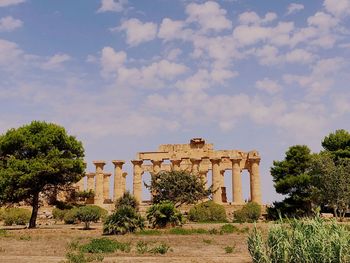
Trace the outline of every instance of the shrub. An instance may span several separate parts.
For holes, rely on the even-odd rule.
[[[153,204],[147,211],[147,218],[149,222],[152,226],[154,228],[163,228],[169,226],[169,225],[174,226],[181,225],[183,222],[183,217],[181,213],[175,208],[174,204],[168,201],[165,201],[158,204]]]
[[[90,223],[93,222],[97,222],[101,217],[101,208],[97,206],[81,206],[83,207],[79,207],[76,212],[76,218],[82,222],[84,222],[84,229],[89,229],[90,227]]]
[[[226,233],[228,234],[236,232],[240,232],[240,230],[235,226],[230,224],[226,224],[222,226],[221,225],[220,232],[221,233]]]
[[[201,228],[195,229],[188,229],[177,227],[169,230],[169,234],[180,235],[184,235],[201,234],[206,234],[209,232],[206,230]]]
[[[149,249],[148,246],[147,242],[143,241],[138,241],[137,246],[136,244],[137,253],[142,254],[143,254],[147,253]]]
[[[227,246],[224,248],[226,253],[233,253],[234,251],[234,246]]]
[[[123,206],[128,206],[132,207],[136,210],[138,210],[138,203],[134,196],[128,191],[126,191],[123,195],[123,196],[116,200],[115,205],[116,209]]]
[[[234,212],[234,221],[237,222],[241,223],[246,222],[253,222],[258,220],[261,214],[261,208],[258,204],[253,202],[249,202],[242,207],[243,208]]]
[[[330,223],[318,217],[311,220],[289,220],[288,224],[278,224],[272,227],[269,231],[266,239],[263,238],[261,232],[255,228],[249,235],[248,240],[248,249],[254,263],[260,262],[264,263],[281,262],[308,262],[312,263],[325,262],[343,263],[350,262],[350,233],[343,226],[338,224],[334,220]]]
[[[188,214],[189,220],[196,222],[226,222],[226,213],[225,209],[222,205],[214,203],[213,201],[207,201],[196,205],[190,209]]]
[[[158,246],[154,247],[148,251],[154,254],[164,254],[168,252],[170,248],[170,246],[166,245],[168,244],[163,243]]]
[[[80,247],[80,251],[87,253],[110,253],[114,252],[118,250],[125,252],[129,252],[130,250],[130,243],[124,243],[116,241],[111,240],[106,238],[100,238],[98,239],[93,239],[88,243]]]
[[[78,208],[72,208],[74,209],[66,210],[66,211],[64,215],[64,223],[67,224],[76,224],[77,222],[77,214]]]
[[[136,211],[133,207],[127,206],[123,206],[119,208],[115,211],[115,212],[107,217],[104,223],[103,228],[103,233],[106,234],[125,234],[129,232],[134,232],[138,229],[143,229],[144,227],[144,219]]]
[[[54,208],[52,211],[52,215],[55,220],[63,221],[64,219],[65,213],[69,210],[63,210],[58,208]]]
[[[5,225],[9,226],[14,224],[19,225],[24,225],[28,223],[31,216],[31,212],[29,210],[22,208],[9,208],[5,209],[3,214],[2,217]]]

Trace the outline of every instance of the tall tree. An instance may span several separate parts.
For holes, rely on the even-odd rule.
[[[150,185],[146,184],[145,185],[150,191],[153,196],[153,203],[159,203],[163,201],[170,201],[174,203],[177,208],[183,204],[193,204],[203,199],[208,197],[213,192],[212,188],[206,189],[206,182],[202,181],[199,176],[193,175],[184,171],[172,171],[170,172],[161,172],[152,176],[151,183]]]
[[[327,136],[326,136],[322,142],[322,145],[325,150],[332,154],[333,158],[337,161],[338,159],[345,158],[350,158],[350,133],[343,129],[339,129],[341,130],[337,130],[333,133],[331,133]]]
[[[327,152],[323,152],[314,156],[311,172],[315,186],[313,190],[314,194],[317,198],[320,205],[328,206],[333,209],[334,215],[338,218],[343,219],[347,210],[349,209],[350,203],[350,158],[344,158],[340,159],[336,162],[333,160],[332,155]]]
[[[302,216],[310,214],[311,210],[311,175],[308,173],[311,166],[311,159],[312,157],[310,149],[305,145],[296,145],[289,148],[285,154],[285,159],[281,161],[274,161],[270,171],[273,178],[275,188],[277,192],[288,196],[281,202],[276,202],[275,207],[280,209],[283,215],[292,216]]]
[[[32,213],[29,224],[29,228],[35,228],[39,205],[39,196],[42,192],[55,186],[62,186],[79,181],[83,176],[85,165],[83,161],[84,151],[82,143],[72,136],[69,136],[64,128],[55,124],[36,121],[16,129],[10,129],[5,134],[0,136],[0,203],[11,203],[23,201],[28,201],[33,207]]]

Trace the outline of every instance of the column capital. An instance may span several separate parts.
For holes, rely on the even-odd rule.
[[[259,164],[261,160],[261,158],[259,157],[252,157],[254,158],[250,158],[248,159],[251,164],[255,163]]]
[[[94,162],[93,160],[93,164],[97,167],[99,167],[103,168],[106,163],[105,161],[101,160],[95,160]]]
[[[235,157],[236,158],[230,158],[231,162],[234,163],[240,163],[242,159],[243,158],[239,158]]]
[[[89,178],[93,178],[95,175],[95,173],[88,173],[85,175]]]
[[[124,160],[112,160],[112,163],[116,166],[121,166],[126,163],[125,162]]]
[[[180,164],[182,160],[180,159],[170,159],[170,161],[171,163]]]
[[[161,164],[163,161],[163,159],[159,159],[161,160],[151,160],[151,161],[153,165],[157,164]]]
[[[123,172],[122,175],[125,179],[126,178],[128,174],[127,172]]]
[[[143,160],[131,160],[131,163],[134,165],[142,165],[143,164]]]
[[[210,158],[210,161],[213,163],[219,163],[221,160],[221,158]]]
[[[113,174],[109,173],[103,173],[103,176],[105,177],[109,177]]]
[[[197,158],[190,158],[191,163],[194,164],[199,164],[202,160],[203,159]]]

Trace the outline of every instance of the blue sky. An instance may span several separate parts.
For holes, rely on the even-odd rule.
[[[112,172],[111,159],[133,159],[138,151],[155,151],[159,144],[186,143],[193,137],[202,137],[214,144],[216,149],[258,150],[262,156],[261,169],[263,200],[268,203],[281,198],[274,190],[269,170],[273,160],[282,159],[288,147],[295,144],[308,144],[313,151],[319,151],[322,138],[337,129],[350,129],[350,71],[350,4],[349,0],[300,1],[254,0],[188,1],[154,0],[150,1],[110,0],[41,1],[37,0],[0,0],[0,132],[36,120],[43,120],[60,124],[84,142],[89,171],[93,170],[92,161],[98,159],[107,160],[106,170]],[[244,173],[244,196],[248,196],[248,175]],[[227,187],[231,184],[228,172],[225,177]],[[131,166],[129,162],[124,168],[131,174]],[[132,177],[128,176],[128,188],[132,183]]]

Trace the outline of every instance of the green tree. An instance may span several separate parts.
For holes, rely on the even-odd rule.
[[[310,215],[311,211],[311,197],[312,179],[309,173],[311,165],[311,161],[312,155],[309,148],[305,145],[296,145],[289,148],[285,154],[285,159],[281,161],[274,161],[270,171],[273,178],[275,188],[277,192],[288,196],[281,202],[275,202],[274,204],[276,209],[279,209],[282,214],[288,216],[299,216]]]
[[[86,230],[90,229],[90,223],[92,222],[96,222],[101,218],[102,214],[102,208],[101,208],[97,206],[81,206],[83,207],[79,207],[76,213],[76,216],[79,221],[84,222],[84,229]]]
[[[162,172],[153,176],[152,177],[150,185],[144,184],[150,191],[153,195],[153,203],[159,203],[163,201],[170,201],[174,203],[177,208],[183,204],[193,204],[200,200],[208,197],[213,192],[212,188],[206,189],[206,182],[202,181],[199,176],[193,175],[184,171],[173,171],[169,172]]]
[[[155,228],[164,228],[170,225],[173,227],[179,225],[183,224],[183,217],[180,211],[177,210],[172,202],[168,201],[164,201],[153,205],[148,209],[146,213],[147,219],[154,229]]]
[[[71,184],[77,182],[82,178],[85,167],[83,160],[84,154],[82,143],[72,136],[69,136],[64,128],[52,123],[33,121],[32,123],[23,126],[17,129],[10,129],[5,134],[0,136],[0,203],[12,203],[22,201],[28,201],[33,207],[32,213],[29,224],[29,228],[34,228],[36,225],[36,221],[39,205],[39,195],[44,192],[56,186],[62,186]]]
[[[346,212],[349,208],[350,202],[350,158],[344,158],[340,159],[336,162],[333,160],[332,155],[326,152],[314,156],[313,164],[311,173],[314,179],[315,188],[313,190],[314,196],[316,196],[319,204],[332,208],[335,216],[341,220],[344,218]]]
[[[327,136],[326,136],[322,142],[322,145],[325,150],[332,154],[333,158],[336,160],[343,158],[350,158],[350,133],[343,129],[339,129],[341,130],[337,130],[333,133],[331,133]]]

